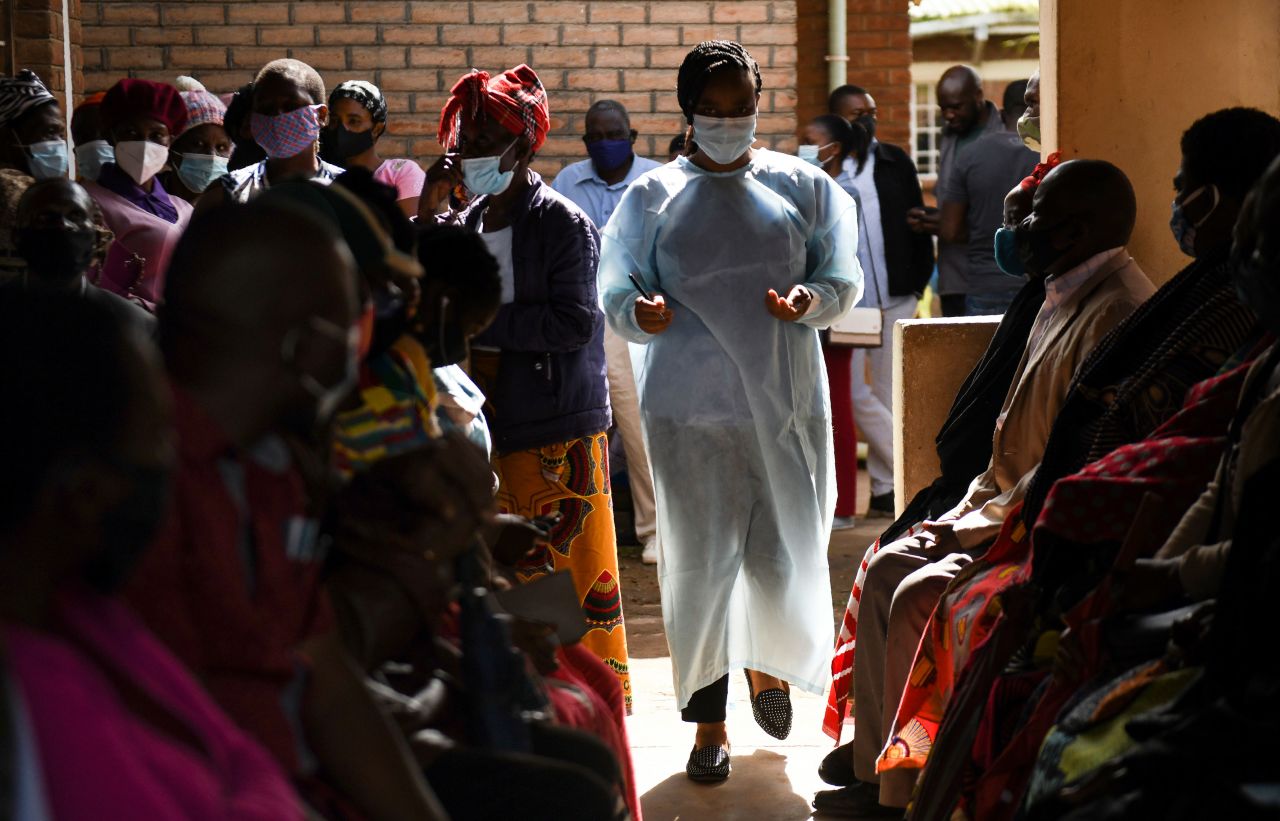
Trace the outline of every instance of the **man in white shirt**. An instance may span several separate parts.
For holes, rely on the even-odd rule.
[[[625,106],[613,100],[600,100],[591,106],[585,117],[583,140],[590,158],[567,166],[554,180],[551,188],[579,206],[602,231],[627,189],[637,178],[662,164],[634,154],[634,146],[638,133],[631,125]],[[642,544],[644,563],[653,564],[657,562],[656,519],[652,477],[642,434],[636,386],[627,342],[606,326],[605,341],[610,397],[615,421],[624,446],[635,517],[636,533]]]

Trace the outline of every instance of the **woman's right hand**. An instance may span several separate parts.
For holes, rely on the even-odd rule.
[[[419,222],[425,223],[433,218],[440,210],[453,188],[462,183],[461,156],[456,153],[446,153],[436,160],[426,172],[426,178],[419,202]]]
[[[673,318],[673,311],[666,307],[665,300],[662,295],[655,295],[652,300],[640,297],[636,298],[634,312],[637,323],[641,330],[650,335],[657,335],[663,333],[669,326]]]

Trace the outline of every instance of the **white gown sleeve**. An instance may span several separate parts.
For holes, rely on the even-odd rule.
[[[660,293],[653,264],[653,236],[656,231],[652,214],[647,213],[643,188],[633,185],[623,196],[603,232],[598,287],[602,309],[611,328],[621,337],[635,343],[646,344],[654,337],[641,330],[635,319],[634,304],[639,295],[627,275],[634,275],[650,294]]]
[[[846,314],[861,298],[864,281],[863,272],[857,258],[858,238],[858,217],[856,205],[851,197],[827,175],[816,176],[816,210],[814,227],[807,244],[807,278],[804,284],[817,298],[817,306],[798,321],[816,329],[827,328]]]

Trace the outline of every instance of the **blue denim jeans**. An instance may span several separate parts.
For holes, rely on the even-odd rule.
[[[1007,291],[964,295],[965,303],[964,316],[1003,315],[1017,293],[1018,289]]]

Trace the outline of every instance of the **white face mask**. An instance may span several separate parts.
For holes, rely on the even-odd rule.
[[[702,152],[715,163],[727,166],[742,157],[754,142],[758,115],[754,114],[745,117],[729,118],[715,118],[694,114],[694,138]]]
[[[816,166],[821,166],[825,163],[820,158],[820,153],[836,143],[832,142],[822,146],[810,145],[802,145],[798,146],[797,156],[801,159]]]
[[[115,144],[115,163],[139,185],[143,185],[161,171],[169,161],[169,147],[149,141],[126,141]]]
[[[500,171],[500,165],[503,158],[519,140],[514,140],[501,153],[495,156],[462,159],[462,169],[465,187],[473,194],[478,196],[502,194],[510,185],[514,176],[514,168],[504,172]]]

